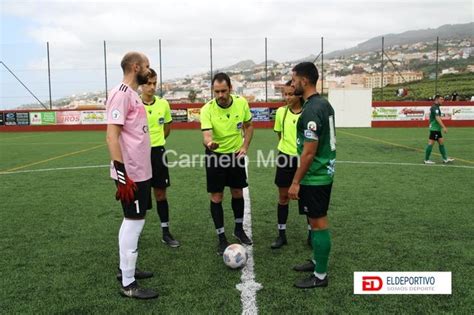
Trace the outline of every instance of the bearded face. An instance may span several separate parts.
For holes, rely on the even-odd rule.
[[[295,72],[293,72],[292,78],[292,82],[291,87],[295,88],[294,89],[294,95],[298,96],[302,96],[304,93],[304,89],[302,83],[301,77],[297,76]]]

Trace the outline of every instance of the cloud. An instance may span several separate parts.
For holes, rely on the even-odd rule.
[[[53,73],[57,81],[67,80],[84,72],[95,77],[103,73],[103,40],[107,41],[107,62],[111,80],[118,80],[120,76],[119,62],[124,53],[130,50],[140,50],[149,55],[152,64],[156,69],[158,62],[158,40],[162,38],[163,74],[165,79],[209,70],[209,38],[213,37],[213,62],[215,68],[227,66],[241,60],[252,59],[256,62],[264,61],[264,38],[268,37],[268,58],[280,61],[296,59],[320,52],[320,37],[324,36],[325,52],[351,47],[374,36],[416,29],[433,28],[445,24],[467,23],[472,21],[472,2],[468,0],[385,0],[381,1],[341,0],[324,1],[306,0],[242,0],[238,1],[212,0],[137,1],[87,0],[78,1],[68,0],[3,0],[1,16],[21,17],[27,24],[17,26],[24,28],[32,50],[27,59],[19,61],[23,67],[30,65],[35,69],[44,64],[44,42],[50,42]],[[36,50],[38,56],[30,56]],[[77,77],[78,82],[87,80]]]
[[[64,31],[82,40],[141,40],[154,38],[217,37],[229,38],[256,37],[293,37],[324,36],[329,38],[352,37],[347,34],[356,31],[361,35],[372,36],[388,32],[399,32],[414,28],[424,28],[449,23],[469,22],[472,18],[472,1],[332,1],[286,0],[264,1],[260,0],[220,1],[110,1],[13,1],[7,0],[4,4],[5,12],[34,20],[38,25],[30,33],[33,40],[44,41],[46,35],[49,41],[64,41]]]

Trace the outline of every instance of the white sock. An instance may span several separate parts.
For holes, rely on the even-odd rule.
[[[132,220],[124,218],[119,233],[119,244],[120,264],[120,268],[122,272],[122,284],[124,287],[130,284],[136,280],[134,276],[138,254],[138,241],[145,222],[145,219],[139,220]]]
[[[314,274],[318,279],[322,280],[326,277],[327,273],[325,273],[319,274],[321,273],[314,272]]]

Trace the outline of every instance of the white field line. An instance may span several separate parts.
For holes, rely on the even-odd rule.
[[[253,253],[253,245],[244,245],[247,251],[248,256],[246,265],[242,268],[241,283],[236,285],[236,288],[241,292],[242,314],[247,315],[251,315],[258,314],[258,310],[256,298],[257,292],[263,286],[255,281]],[[245,204],[244,213],[244,220],[243,224],[247,235],[252,239],[251,212],[250,196],[248,187],[243,189],[244,200]],[[247,162],[246,164],[246,172],[248,173]]]
[[[357,164],[378,165],[383,165],[404,166],[408,166],[429,167],[433,167],[454,168],[461,168],[474,169],[474,166],[462,165],[445,164],[441,163],[438,164],[426,165],[422,163],[415,163],[393,162],[387,162],[367,161],[336,161],[336,164],[340,163],[343,164]]]
[[[414,163],[392,162],[363,161],[342,161],[340,160],[335,163],[338,164],[356,164],[369,165],[392,166],[410,166],[427,167],[431,168],[435,167],[452,168],[474,169],[474,166],[463,165],[445,164],[440,163],[432,165],[425,165],[421,163]],[[53,168],[39,169],[29,170],[25,170],[6,172],[0,172],[0,175],[5,175],[25,173],[42,172],[54,171],[67,170],[77,170],[95,168],[105,168],[110,166],[108,165],[92,165],[90,166],[67,167]],[[258,160],[250,160],[249,163],[258,163]],[[197,163],[193,163],[190,160],[190,164],[199,164]],[[276,167],[271,165],[271,168]]]
[[[17,174],[23,173],[44,172],[52,171],[69,170],[79,170],[83,169],[100,168],[110,167],[110,165],[92,165],[90,166],[85,166],[69,167],[49,168],[43,169],[25,170],[6,172],[0,172],[0,175]]]

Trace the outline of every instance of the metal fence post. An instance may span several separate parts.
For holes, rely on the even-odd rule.
[[[267,37],[265,37],[265,102],[268,102],[268,66],[267,49]]]
[[[162,48],[161,39],[159,39],[159,63],[160,81],[160,97],[163,97],[163,84],[162,67]]]
[[[381,99],[383,102],[384,98],[384,37],[382,37],[382,52],[381,69]]]
[[[104,70],[105,88],[105,98],[107,101],[108,97],[108,82],[107,65],[107,49],[106,42],[104,39],[103,43],[104,59]]]
[[[49,42],[47,42],[47,53],[48,71],[48,79],[49,93],[49,97],[50,111],[52,108],[52,100],[51,83],[51,79],[50,62],[50,57],[49,46]]]
[[[324,93],[324,39],[325,38],[321,37],[321,95],[325,94]]]
[[[438,93],[438,70],[439,62],[438,58],[439,54],[439,38],[437,35],[436,44],[436,61],[435,78],[435,95],[439,94]]]
[[[212,81],[213,75],[213,55],[212,42],[212,38],[210,38],[210,76],[211,88],[210,86],[211,92],[211,100],[213,97]]]

